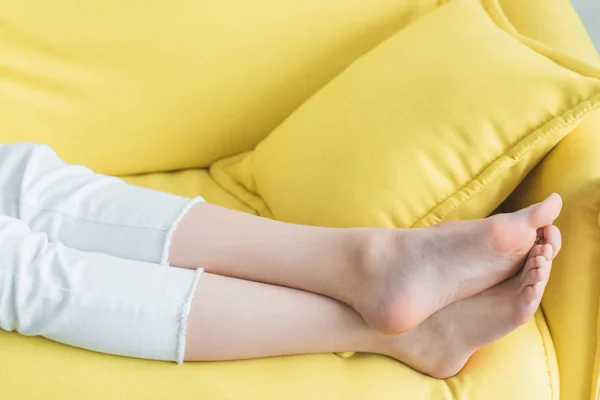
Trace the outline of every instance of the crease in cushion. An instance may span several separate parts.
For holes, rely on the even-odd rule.
[[[503,12],[514,27],[522,34],[543,43],[549,44],[553,47],[562,50],[579,58],[587,61],[600,67],[600,57],[577,12],[570,0],[545,0],[542,4],[537,0],[500,0],[501,7]]]
[[[550,392],[550,400],[559,400],[560,396],[560,384],[558,363],[556,353],[550,332],[545,319],[545,316],[541,307],[534,316],[536,327],[540,335],[540,338],[544,352],[548,377],[549,381],[548,381]]]
[[[504,12],[500,4],[500,0],[481,0],[482,4],[494,22],[512,36],[533,50],[545,56],[549,59],[584,76],[588,76],[595,77],[600,79],[600,73],[597,65],[583,58],[576,57],[561,49],[550,46],[542,42],[521,34],[510,21]]]
[[[578,124],[581,119],[600,104],[600,72],[593,66],[520,35],[509,24],[496,1],[456,0],[445,4],[407,27],[359,59],[304,104],[251,152],[214,163],[210,173],[220,185],[263,216],[298,223],[331,226],[378,226],[397,227],[426,226],[448,219],[464,219],[486,217],[499,205],[546,153]]]
[[[207,170],[203,169],[193,169],[172,172],[154,173],[120,177],[131,184],[175,194],[189,198],[202,197],[209,203],[236,210],[253,214],[257,214],[254,210],[250,208],[224,190],[214,182]]]

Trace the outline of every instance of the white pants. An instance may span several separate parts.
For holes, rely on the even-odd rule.
[[[40,335],[59,342],[96,351],[126,356],[182,362],[184,357],[186,326],[190,305],[202,268],[195,271],[168,267],[168,261],[171,236],[179,221],[191,206],[202,199],[190,199],[128,185],[119,179],[96,174],[86,168],[65,163],[48,146],[26,143],[0,145],[0,328],[26,335]]]

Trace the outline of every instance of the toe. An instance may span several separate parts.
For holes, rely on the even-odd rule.
[[[550,245],[540,244],[536,244],[529,250],[529,254],[527,255],[527,259],[534,258],[538,256],[540,256],[544,257],[548,260],[552,259],[551,258],[552,252],[552,248]]]
[[[529,271],[525,280],[525,283],[530,285],[545,281],[549,278],[550,269],[545,265],[540,267],[532,269]]]
[[[539,255],[542,255],[543,244],[537,244],[533,246],[530,251],[527,258],[533,258]]]
[[[530,285],[532,285],[542,281],[543,280],[542,271],[545,269],[540,267],[541,268],[535,268],[529,271],[526,279],[526,283]]]
[[[528,304],[536,302],[540,298],[543,293],[543,289],[541,283],[537,283],[539,284],[530,285],[523,288],[520,294],[519,299],[524,302]]]
[[[520,300],[521,300],[528,304],[539,303],[543,295],[544,291],[546,285],[544,281],[524,287],[522,291],[520,296]]]
[[[549,263],[544,256],[539,255],[528,259],[521,273],[521,280],[522,286],[527,286],[532,285],[545,279],[547,272]]]
[[[546,261],[551,261],[553,258],[553,246],[550,244],[545,244],[542,246],[542,250],[540,255],[545,258]]]
[[[535,258],[531,258],[528,260],[521,273],[521,286],[522,290],[529,286],[533,286],[542,283],[542,289],[544,288],[550,276],[552,262],[546,260],[546,258],[542,256],[536,256]]]
[[[544,266],[533,268],[527,271],[523,280],[521,291],[518,297],[520,300],[527,304],[539,303],[541,299],[549,278],[551,267],[551,262],[546,261],[545,258],[540,256],[537,262],[530,260],[532,264],[538,265],[538,263]]]
[[[542,256],[536,256],[534,257],[528,258],[520,273],[520,277],[521,285],[522,287],[530,284],[532,283],[528,282],[529,272],[534,269],[538,268],[536,259]]]
[[[536,257],[532,259],[533,263],[536,266],[533,268],[538,269],[547,269],[549,261],[543,256],[536,256]]]
[[[552,246],[552,258],[556,257],[561,248],[562,244],[562,238],[560,230],[554,225],[548,225],[543,228],[543,235],[541,236],[543,243],[548,244]]]
[[[547,225],[551,225],[558,216],[562,207],[562,199],[558,194],[554,193],[547,198],[542,202],[535,204],[525,209],[521,210],[525,215],[530,226],[536,229]]]

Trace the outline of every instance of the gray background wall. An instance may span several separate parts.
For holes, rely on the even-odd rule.
[[[578,12],[598,50],[600,51],[600,0],[571,0],[573,4]]]

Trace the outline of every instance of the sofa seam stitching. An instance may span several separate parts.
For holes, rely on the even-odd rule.
[[[535,323],[537,332],[543,347],[545,360],[549,382],[549,386],[552,400],[556,399],[555,398],[555,392],[552,379],[549,359],[547,347],[546,342],[543,337],[541,332],[537,318],[534,318]],[[540,309],[545,320],[545,316],[541,307]]]

